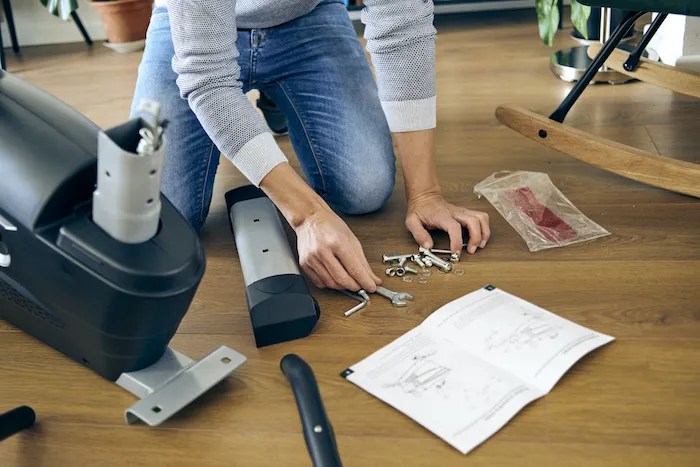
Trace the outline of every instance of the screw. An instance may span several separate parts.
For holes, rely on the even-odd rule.
[[[456,252],[449,251],[451,250],[435,249],[430,249],[428,250],[434,254],[441,254],[452,255]]]
[[[396,269],[392,267],[385,269],[385,271],[386,275],[392,277],[396,275]]]
[[[441,259],[435,255],[428,249],[420,247],[420,251],[426,256],[432,260],[432,263],[439,267],[439,268],[445,272],[449,271],[453,268],[451,264]]]
[[[408,258],[406,257],[404,257],[400,259],[398,263],[398,267],[403,268]]]
[[[415,262],[416,264],[422,268],[425,268],[426,266],[422,259],[421,259],[419,255],[415,255],[415,253],[411,258],[411,260]]]
[[[383,263],[387,263],[395,261],[400,261],[404,258],[409,258],[413,255],[411,254],[407,254],[409,255],[394,255],[390,256],[386,255],[383,255],[382,260],[383,258]]]
[[[411,267],[407,266],[404,268],[406,273],[414,274],[418,274],[418,271]]]

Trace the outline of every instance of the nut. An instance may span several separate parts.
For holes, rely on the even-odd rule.
[[[409,276],[405,276],[402,278],[403,282],[409,283],[413,281],[413,277]]]
[[[405,268],[401,267],[397,267],[395,270],[395,275],[400,277],[405,275]]]
[[[428,281],[427,277],[419,277],[417,280],[417,282],[424,284],[428,282]]]
[[[464,271],[460,269],[455,269],[453,272],[454,274],[459,276],[464,275]]]

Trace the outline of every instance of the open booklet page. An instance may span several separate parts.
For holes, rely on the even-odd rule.
[[[527,404],[549,392],[570,366],[588,352],[614,339],[580,326],[493,287],[489,286],[454,301],[437,310],[419,326],[342,373],[348,380],[407,415],[465,454],[496,432]]]

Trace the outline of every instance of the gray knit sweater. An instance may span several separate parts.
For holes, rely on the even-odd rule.
[[[167,6],[175,52],[173,68],[178,75],[177,81],[182,97],[186,99],[207,133],[218,148],[256,186],[277,165],[287,160],[263,120],[242,92],[237,61],[236,27],[250,29],[276,26],[308,13],[317,6],[319,0],[156,0],[156,6]],[[375,69],[380,99],[391,131],[400,132],[433,128],[436,122],[435,99],[435,30],[433,26],[433,2],[429,0],[365,0],[361,18],[364,25],[368,51]]]

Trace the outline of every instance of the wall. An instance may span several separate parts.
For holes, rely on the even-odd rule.
[[[661,61],[667,64],[680,66],[693,69],[700,71],[700,18],[696,17],[688,17],[676,15],[669,15],[662,25],[659,30],[650,43],[649,47],[659,54]]]
[[[38,0],[11,0],[14,14],[19,44],[23,46],[52,43],[79,42],[83,39],[73,21],[65,22],[58,17],[51,15]],[[87,0],[78,0],[79,7],[77,12],[92,38],[97,40],[104,39],[104,31],[98,15],[94,11]],[[0,27],[2,31],[5,47],[11,46],[6,21]]]

